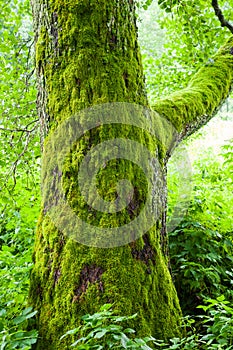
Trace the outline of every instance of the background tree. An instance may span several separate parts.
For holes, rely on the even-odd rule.
[[[33,238],[39,210],[39,175],[38,171],[40,152],[40,143],[38,129],[39,124],[36,109],[36,92],[33,62],[33,46],[34,42],[31,21],[31,11],[29,2],[0,1],[0,74],[1,78],[0,93],[1,97],[0,110],[0,146],[1,150],[0,171],[0,187],[1,191],[0,200],[0,308],[0,344],[3,349],[13,349],[21,343],[22,347],[36,342],[37,331],[26,332],[23,323],[33,315],[27,304],[30,270],[32,266],[32,257]]]
[[[159,220],[147,234],[128,245],[110,249],[103,249],[84,246],[64,236],[55,226],[47,214],[45,205],[42,210],[38,226],[35,250],[35,266],[32,273],[30,297],[33,305],[38,311],[38,324],[41,336],[36,349],[53,349],[66,348],[67,344],[59,342],[59,335],[78,324],[80,315],[95,311],[100,304],[109,301],[114,302],[119,312],[128,313],[138,312],[139,318],[135,327],[141,335],[152,334],[158,337],[167,338],[180,333],[180,308],[167,266],[168,262],[165,226],[166,195],[165,183],[161,184],[160,193],[155,192],[154,201],[162,204],[163,208]],[[38,78],[38,107],[42,130],[45,137],[49,129],[53,130],[64,120],[86,107],[107,102],[124,102],[135,103],[147,106],[141,60],[137,40],[137,32],[135,14],[135,6],[132,1],[94,2],[58,2],[54,0],[49,3],[32,1],[36,38],[36,59]],[[134,196],[129,206],[119,215],[102,214],[95,216],[84,203],[78,190],[76,163],[80,164],[84,155],[97,144],[109,139],[120,137],[130,138],[142,142],[156,153],[165,175],[166,169],[166,162],[171,145],[166,149],[143,130],[127,126],[108,126],[104,125],[86,134],[84,139],[78,141],[67,158],[62,175],[64,192],[69,203],[76,212],[94,224],[109,228],[128,222],[138,214],[144,205],[147,186],[132,163],[125,160],[110,162],[102,172],[99,182],[99,193],[107,200],[113,200],[116,196],[116,185],[118,180],[126,178],[133,183]],[[233,62],[232,51],[233,42],[231,38],[214,58],[202,68],[190,81],[188,87],[157,102],[152,103],[154,110],[174,124],[178,132],[173,142],[178,142],[184,137],[196,130],[210,119],[228,95],[232,82],[232,68]],[[157,169],[151,163],[152,171]],[[54,178],[61,175],[54,173]]]

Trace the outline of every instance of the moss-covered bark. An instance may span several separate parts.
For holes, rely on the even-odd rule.
[[[171,121],[179,133],[179,140],[191,134],[210,120],[218,111],[228,96],[232,88],[233,76],[233,36],[231,36],[224,46],[220,49],[214,57],[210,58],[207,62],[191,79],[187,87],[172,94],[164,98],[154,102],[152,108],[167,119]]]
[[[53,350],[68,349],[67,339],[61,342],[58,338],[68,330],[78,326],[81,315],[96,312],[103,303],[111,302],[121,315],[138,313],[138,318],[130,325],[137,330],[139,336],[151,335],[161,338],[167,338],[180,334],[180,309],[176,293],[167,267],[165,221],[166,190],[165,183],[161,185],[159,196],[156,191],[154,201],[159,201],[163,207],[159,220],[149,232],[136,241],[124,246],[108,249],[95,248],[82,245],[67,237],[55,227],[47,212],[46,205],[43,206],[37,229],[34,258],[35,262],[31,277],[30,302],[38,311],[37,322],[40,335],[36,350]],[[32,0],[36,39],[36,60],[38,79],[38,109],[41,121],[42,139],[55,130],[58,125],[81,109],[97,104],[108,102],[124,102],[135,103],[147,106],[140,54],[138,47],[134,0]],[[117,180],[126,178],[134,184],[135,193],[131,207],[119,214],[108,214],[94,215],[85,204],[77,188],[77,166],[89,150],[96,145],[110,138],[124,137],[136,140],[144,144],[158,156],[160,165],[165,172],[164,160],[166,156],[163,148],[154,138],[138,128],[128,126],[106,125],[86,133],[84,137],[76,142],[67,158],[62,172],[63,186],[67,199],[74,210],[95,225],[106,227],[116,226],[132,220],[143,206],[147,189],[146,184],[137,173],[137,169],[132,162],[121,160],[110,162],[102,173],[103,177],[99,182],[99,191],[105,200],[112,200],[115,196]],[[156,109],[170,119],[171,111],[161,103]],[[177,121],[178,127],[186,125]],[[54,177],[61,175],[54,173]]]
[[[80,244],[63,236],[52,223],[43,207],[38,225],[35,248],[35,264],[31,277],[30,302],[39,311],[37,320],[40,336],[37,349],[67,349],[67,343],[58,341],[61,335],[79,324],[81,314],[96,312],[103,303],[112,302],[119,313],[129,315],[138,312],[138,317],[132,326],[142,335],[152,334],[158,337],[167,338],[180,333],[180,308],[167,266],[167,258],[163,253],[161,247],[161,224],[157,223],[153,229],[137,241],[125,246],[108,249],[92,248]],[[137,38],[134,3],[126,0],[76,1],[63,1],[59,0],[41,1],[34,1],[32,5],[35,23],[36,41],[36,60],[39,84],[38,107],[42,125],[42,133],[45,137],[49,129],[53,131],[59,123],[87,106],[108,102],[131,102],[147,106],[141,61]],[[75,146],[65,165],[63,173],[64,188],[68,199],[82,216],[88,209],[82,202],[75,185],[76,172],[73,165],[80,161],[89,148],[111,137],[126,137],[138,140],[160,154],[157,143],[141,129],[115,126],[105,126],[86,134]],[[135,206],[118,215],[104,214],[96,218],[94,224],[108,227],[132,220],[143,205],[146,188],[132,163],[126,161],[118,160],[105,169],[104,180],[99,182],[99,190],[106,200],[111,200],[115,192],[117,178],[126,178],[134,184],[136,194],[134,200]],[[160,195],[165,206],[165,192],[161,191]]]

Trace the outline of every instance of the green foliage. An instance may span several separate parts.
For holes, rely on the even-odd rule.
[[[38,165],[38,158],[40,154],[38,128],[38,122],[36,114],[36,94],[33,63],[33,36],[29,1],[7,1],[0,0],[0,9],[1,13],[0,20],[0,72],[1,78],[0,93],[2,101],[0,105],[0,133],[1,131],[0,145],[2,156],[0,163],[1,168],[0,187],[3,205],[10,205],[9,200],[9,196],[11,201],[13,196],[12,192],[16,182],[20,179],[27,183],[29,176],[33,182],[34,171]]]
[[[208,60],[219,48],[229,35],[229,33],[226,29],[222,29],[219,22],[214,13],[211,3],[203,0],[196,1],[190,0],[160,0],[157,5],[156,1],[152,3],[148,11],[139,16],[144,19],[141,24],[139,21],[139,35],[149,99],[152,101],[186,86],[192,74],[204,64],[212,63]],[[229,1],[224,1],[222,7],[225,10],[226,18],[232,18],[232,7]],[[148,37],[148,27],[150,34]]]
[[[232,167],[233,153],[232,140],[231,140],[223,146],[220,155],[213,159],[210,152],[200,158],[194,165],[194,193],[193,204],[189,212],[199,220],[210,228],[215,229],[226,234],[233,230],[232,219],[233,221],[232,210],[233,201],[232,184]]]
[[[39,209],[38,203],[39,197],[39,158],[40,154],[38,128],[35,103],[36,95],[33,62],[33,39],[29,1],[0,1],[0,69],[1,81],[0,92],[2,100],[0,107],[0,130],[1,134],[0,143],[2,157],[0,161],[1,170],[0,185],[1,194],[0,203],[0,350],[22,349],[27,350],[36,342],[37,330],[26,331],[25,328],[35,314],[31,308],[26,308],[29,283],[29,276],[32,265],[32,247],[34,239],[34,232]]]
[[[197,305],[207,296],[216,297],[224,292],[233,301],[233,294],[232,290],[233,280],[233,245],[231,241],[218,233],[201,225],[200,223],[191,218],[183,221],[177,229],[170,234],[170,244],[171,262],[173,270],[174,280],[181,304],[184,313],[194,312]]]
[[[83,325],[79,326],[79,327],[69,331],[61,337],[61,341],[65,337],[69,335],[73,335],[79,332],[79,339],[72,343],[70,347],[81,350],[88,349],[99,349],[97,350],[115,348],[122,349],[141,349],[146,350],[151,348],[147,346],[147,342],[154,340],[151,336],[143,339],[136,338],[132,339],[130,335],[135,333],[134,329],[129,328],[125,328],[118,324],[126,321],[136,317],[136,314],[131,316],[114,316],[111,309],[112,305],[110,304],[106,304],[101,307],[99,312],[92,315],[87,314],[82,317]]]
[[[189,317],[184,317],[184,323],[187,329],[187,336],[183,338],[173,338],[169,340],[169,343],[162,340],[158,340],[152,337],[146,337],[142,339],[135,337],[135,330],[127,328],[125,329],[116,323],[125,322],[130,319],[136,317],[136,315],[130,316],[114,316],[111,308],[112,304],[106,304],[101,307],[100,311],[92,315],[88,314],[82,317],[83,325],[67,332],[61,337],[61,341],[64,337],[78,335],[78,339],[73,342],[70,347],[78,350],[91,349],[135,349],[150,350],[155,349],[172,350],[176,349],[181,350],[199,349],[206,350],[220,349],[225,350],[233,349],[233,309],[223,295],[215,299],[209,299],[205,300],[206,305],[199,305],[198,308],[203,310],[208,313],[203,316],[198,316],[205,331],[202,334],[197,332],[194,326],[195,320]]]
[[[166,10],[167,12],[171,12],[173,7],[176,5],[179,5],[180,1],[178,0],[158,0],[158,4],[161,8]]]
[[[32,265],[31,259],[34,231],[39,210],[39,181],[38,170],[40,153],[37,116],[35,104],[36,96],[33,63],[33,44],[30,14],[28,1],[5,2],[0,0],[1,15],[0,20],[0,65],[1,83],[0,90],[2,101],[0,108],[0,126],[1,134],[0,145],[2,153],[0,187],[1,191],[0,210],[0,350],[29,349],[36,342],[37,330],[25,331],[25,327],[36,312],[26,307],[30,272]],[[232,287],[233,283],[232,210],[233,203],[232,184],[233,158],[233,147],[231,143],[223,147],[223,161],[212,160],[209,153],[196,163],[194,176],[195,184],[191,205],[186,219],[171,233],[170,242],[174,277],[184,313],[197,313],[194,308],[207,297],[211,297],[207,306],[198,307],[209,314],[201,318],[202,331],[206,326],[206,332],[198,336],[195,329],[182,339],[176,338],[170,340],[170,345],[150,337],[143,339],[135,338],[135,331],[120,325],[135,316],[113,316],[109,305],[102,308],[98,314],[83,316],[83,326],[67,332],[65,336],[77,334],[82,337],[73,342],[73,348],[80,349],[96,348],[149,349],[154,344],[156,348],[169,349],[232,349],[233,310],[230,306],[233,298]],[[150,100],[186,85],[190,75],[203,63],[210,64],[208,60],[229,33],[221,29],[207,1],[181,1],[159,0],[161,10],[150,0],[140,1],[140,7],[146,9],[151,6],[148,12],[150,33],[141,34],[144,63]],[[226,0],[224,4],[231,18],[232,8]],[[177,187],[173,184],[169,189],[176,195]],[[188,320],[187,329],[193,328],[193,320]],[[217,296],[223,293],[229,301]],[[170,208],[175,197],[170,196]],[[160,23],[155,25],[156,18]]]
[[[24,309],[20,315],[14,318],[5,324],[5,316],[7,313],[6,309],[2,309],[0,312],[0,340],[1,350],[9,350],[16,349],[29,350],[31,349],[31,345],[36,343],[38,335],[38,332],[35,330],[28,331],[24,330],[25,323],[33,317],[36,313],[36,311],[33,312],[31,307]]]
[[[202,340],[205,340],[210,349],[233,349],[233,312],[232,303],[225,299],[226,298],[222,295],[214,299],[207,299],[206,301],[207,305],[203,306],[203,305],[197,306],[205,311],[208,311],[208,315],[202,317],[202,323],[206,326],[207,330],[206,335],[202,336]]]
[[[223,165],[224,173],[228,179],[229,185],[227,186],[231,186],[233,181],[233,143],[233,138],[231,141],[223,146],[222,147],[223,153],[222,151],[222,156],[224,159]]]
[[[151,4],[152,4],[153,0],[140,0],[136,2],[136,6],[139,8],[141,8],[145,10],[147,10]]]
[[[233,293],[232,289],[233,283],[233,245],[232,234],[233,228],[232,224],[233,220],[232,209],[233,204],[232,183],[232,161],[233,153],[232,140],[229,143],[222,147],[222,151],[219,157],[211,158],[210,151],[206,154],[202,155],[194,164],[193,169],[193,191],[189,208],[183,221],[170,234],[170,246],[171,262],[174,280],[181,304],[182,309],[185,314],[195,313],[195,307],[207,297],[216,298],[223,293],[231,302],[233,299]],[[172,207],[176,201],[179,184],[174,173],[169,179],[169,214],[173,212]],[[172,163],[169,169],[173,169]]]
[[[1,349],[31,349],[30,344],[35,343],[37,336],[37,330],[24,331],[27,322],[24,321],[31,319],[35,314],[31,308],[26,308],[29,283],[30,271],[32,267],[32,247],[34,239],[34,231],[36,224],[36,218],[38,215],[38,205],[32,195],[24,189],[23,185],[19,184],[21,187],[21,196],[15,206],[5,208],[1,215],[0,222],[0,339]],[[27,204],[23,206],[23,200],[26,200]]]

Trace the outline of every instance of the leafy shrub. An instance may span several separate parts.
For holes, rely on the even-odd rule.
[[[136,314],[131,316],[114,316],[111,310],[112,304],[106,304],[101,307],[99,312],[92,315],[87,314],[82,317],[83,325],[79,327],[69,331],[62,336],[61,340],[68,335],[73,335],[79,332],[79,339],[72,343],[70,347],[74,347],[79,350],[90,349],[97,349],[99,350],[108,348],[131,349],[143,349],[145,350],[150,349],[147,345],[148,341],[154,340],[151,336],[143,339],[134,338],[136,339],[130,339],[129,336],[136,332],[134,330],[129,328],[125,329],[121,325],[117,324],[128,320],[136,317]]]
[[[26,350],[31,349],[31,345],[36,342],[37,334],[37,330],[25,331],[35,313],[31,308],[27,308],[27,301],[30,271],[32,267],[32,250],[34,239],[34,233],[39,210],[39,204],[36,199],[38,195],[38,189],[34,188],[28,189],[30,184],[29,180],[22,176],[22,181],[18,182],[8,199],[1,198],[0,203],[0,350],[22,349]],[[26,185],[24,180],[27,180]]]
[[[224,237],[216,231],[206,228],[198,222],[195,221],[190,218],[186,218],[179,227],[170,234],[170,246],[171,262],[174,281],[183,311],[186,314],[194,313],[197,306],[207,297],[215,298],[224,293],[229,299],[233,300],[233,293],[232,289],[233,281],[233,244],[229,239]]]
[[[33,317],[36,313],[36,311],[33,312],[31,307],[24,309],[20,315],[16,317],[12,320],[8,320],[6,316],[7,314],[7,310],[3,308],[0,312],[0,340],[1,350],[11,350],[16,349],[29,350],[31,349],[31,345],[36,343],[38,335],[38,332],[35,330],[28,331],[24,330],[25,322]]]
[[[214,299],[207,299],[206,302],[208,305],[204,306],[202,305],[197,307],[209,312],[207,316],[201,317],[203,325],[206,326],[206,334],[200,338],[212,349],[233,349],[233,309],[230,305],[229,306],[230,302],[224,299],[226,298],[222,295]]]
[[[26,331],[25,329],[30,319],[37,313],[30,308],[26,308],[29,283],[29,276],[32,265],[32,246],[34,233],[35,219],[33,215],[33,211],[24,218],[22,207],[21,213],[14,208],[8,208],[2,215],[0,222],[0,349],[5,350],[20,349],[27,350],[31,349],[31,345],[35,343],[37,338],[37,330]]]
[[[100,311],[92,315],[88,314],[82,317],[83,325],[79,327],[69,331],[62,336],[61,340],[65,337],[78,334],[78,339],[73,342],[70,347],[79,350],[98,349],[96,350],[109,349],[135,349],[150,350],[155,349],[172,350],[176,349],[183,350],[197,349],[208,350],[218,349],[227,350],[233,349],[233,308],[229,306],[229,301],[225,300],[225,296],[221,296],[216,299],[206,299],[207,306],[202,305],[198,307],[208,313],[207,315],[199,317],[205,330],[204,334],[198,334],[193,326],[195,321],[189,317],[183,318],[188,330],[186,338],[171,338],[168,343],[151,337],[146,337],[142,339],[134,337],[135,330],[129,328],[125,329],[118,324],[137,316],[114,316],[111,309],[112,305],[106,304],[101,307]]]
[[[196,306],[203,302],[206,297],[216,298],[223,293],[229,300],[233,300],[233,293],[232,289],[233,281],[233,251],[232,228],[233,217],[232,212],[233,201],[232,184],[233,147],[231,140],[227,145],[223,146],[220,156],[213,158],[209,152],[203,155],[194,163],[193,168],[194,172],[193,177],[194,186],[190,204],[185,217],[181,223],[171,232],[169,236],[171,261],[174,281],[184,314],[196,313]],[[177,191],[177,180],[174,173],[169,181],[170,187],[169,206],[169,213],[171,213],[173,206],[176,201]]]

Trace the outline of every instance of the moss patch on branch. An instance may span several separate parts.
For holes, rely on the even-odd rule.
[[[181,137],[187,136],[195,131],[210,120],[214,116],[228,96],[231,90],[233,81],[233,37],[230,37],[226,44],[219,50],[217,54],[204,65],[191,79],[187,87],[164,98],[155,102],[152,107],[156,111],[172,122],[176,129],[181,135]]]

